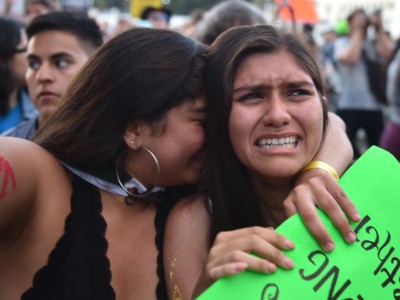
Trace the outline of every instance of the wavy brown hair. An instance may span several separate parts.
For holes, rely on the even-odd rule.
[[[325,131],[327,120],[327,104],[322,99],[324,92],[323,82],[317,64],[300,39],[291,34],[282,32],[269,25],[234,27],[221,34],[210,47],[206,86],[208,101],[208,128],[207,133],[209,141],[209,177],[208,181],[209,193],[212,200],[212,222],[211,243],[218,232],[253,226],[269,226],[268,219],[262,212],[261,201],[255,192],[249,179],[247,170],[236,156],[231,144],[228,125],[232,102],[233,85],[237,68],[246,57],[252,54],[261,52],[266,53],[272,53],[283,49],[293,55],[301,67],[311,76],[320,97],[323,110],[323,117],[324,121],[322,125]]]

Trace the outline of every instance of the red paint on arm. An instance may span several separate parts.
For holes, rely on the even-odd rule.
[[[5,197],[8,193],[15,190],[16,188],[16,181],[14,175],[14,173],[10,165],[7,160],[6,160],[2,157],[0,157],[0,200]]]

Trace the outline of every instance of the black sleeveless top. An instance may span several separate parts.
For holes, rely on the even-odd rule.
[[[110,300],[116,298],[115,293],[110,283],[111,279],[110,263],[106,255],[108,245],[105,235],[107,225],[101,214],[102,208],[99,190],[94,186],[75,175],[73,179],[73,193],[71,199],[71,212],[66,219],[64,233],[49,256],[48,263],[35,274],[33,281],[33,286],[22,295],[21,300],[91,300]],[[156,233],[156,244],[159,252],[157,260],[157,272],[159,279],[156,291],[157,299],[167,299],[163,265],[162,250],[165,223],[169,212],[177,198],[165,196],[165,201],[157,203],[157,211],[155,219]]]

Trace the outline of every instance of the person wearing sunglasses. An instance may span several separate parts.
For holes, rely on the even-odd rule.
[[[23,24],[13,19],[5,17],[0,17],[0,105],[0,133],[15,126],[24,120],[34,118],[39,114],[30,99],[26,90],[25,74],[27,67],[27,61],[25,56],[27,47],[27,38],[25,33]]]

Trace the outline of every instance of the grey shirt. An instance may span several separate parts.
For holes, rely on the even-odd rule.
[[[368,81],[366,65],[362,56],[357,63],[353,65],[344,63],[340,60],[341,54],[350,46],[350,37],[346,36],[345,37],[341,37],[336,40],[334,46],[334,57],[336,61],[341,84],[341,92],[338,99],[337,108],[340,109],[375,110],[383,110],[383,105],[376,98],[370,90]],[[371,40],[369,40],[364,42],[363,49],[370,59],[375,60],[379,59],[377,52]]]

